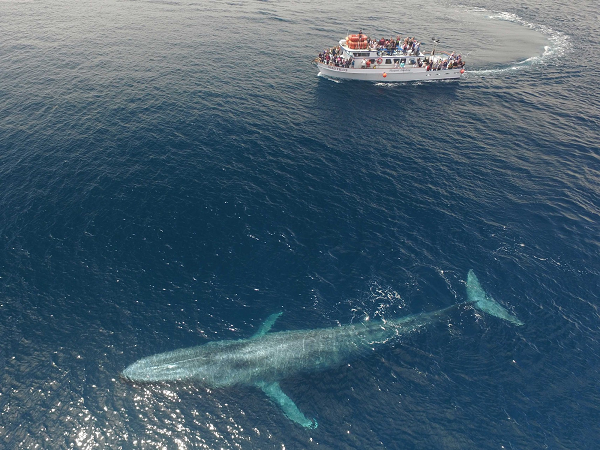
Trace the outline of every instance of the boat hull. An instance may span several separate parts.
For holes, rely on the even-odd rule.
[[[387,68],[350,68],[338,67],[321,63],[316,63],[319,70],[322,75],[330,78],[379,82],[430,81],[456,79],[460,78],[462,74],[460,68],[454,69],[427,71],[425,67]]]

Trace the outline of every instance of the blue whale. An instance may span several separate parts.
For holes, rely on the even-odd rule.
[[[300,373],[317,371],[341,365],[356,357],[370,352],[382,344],[393,343],[398,336],[413,332],[431,323],[444,318],[451,311],[461,306],[471,305],[479,310],[517,325],[524,324],[484,292],[474,272],[470,270],[467,277],[467,301],[440,310],[412,315],[388,321],[370,321],[329,328],[268,333],[281,313],[272,314],[254,335],[247,339],[217,341],[194,347],[179,349],[142,358],[125,369],[122,374],[128,380],[145,383],[187,381],[196,382],[209,387],[224,387],[238,385],[256,386],[278,405],[289,419],[307,428],[316,428],[317,421],[307,418],[281,389],[278,381]]]

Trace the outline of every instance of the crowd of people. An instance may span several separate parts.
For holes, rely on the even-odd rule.
[[[347,67],[345,68],[353,67],[353,58],[351,57],[346,59],[342,57],[342,51],[340,46],[336,46],[325,50],[318,55],[318,60],[322,63],[333,65],[337,67]]]
[[[437,58],[439,59],[429,58],[428,63],[426,67],[428,71],[431,70],[440,70],[464,68],[465,64],[460,54],[456,55],[454,51],[450,54],[444,53],[449,57],[445,58]]]
[[[387,56],[396,57],[394,60],[394,68],[404,68],[406,58],[398,59],[398,57],[407,56],[424,56],[420,54],[420,47],[421,43],[416,39],[412,37],[407,37],[403,40],[399,37],[387,39],[383,38],[378,40],[367,37],[368,47],[365,51],[377,51],[378,56]],[[322,63],[338,67],[349,68],[370,68],[375,66],[375,60],[366,58],[355,61],[353,57],[344,57],[342,48],[339,45],[325,50],[319,54],[317,60]],[[433,70],[441,70],[463,68],[465,64],[460,54],[457,55],[453,52],[450,54],[443,52],[448,57],[433,57],[434,51],[431,57],[417,58],[412,67],[421,67],[425,66],[428,71]],[[364,36],[361,31],[358,36]]]
[[[382,38],[378,40],[368,38],[369,47],[374,50],[380,50],[385,52],[390,55],[400,53],[404,55],[419,55],[421,43],[415,38],[410,36],[402,40],[400,36],[395,36],[397,37],[388,39]]]

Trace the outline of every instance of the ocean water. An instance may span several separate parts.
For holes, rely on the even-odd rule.
[[[0,447],[8,449],[271,449],[594,449],[600,441],[600,88],[595,61],[600,33],[596,1],[505,1],[419,2],[233,1],[0,1],[0,10]],[[521,328],[463,307],[443,322],[343,366],[281,381],[282,388],[319,427],[309,431],[288,420],[257,388],[210,389],[191,384],[134,386],[120,379],[121,370],[143,356],[211,341],[250,337],[271,313],[283,311],[273,331],[326,327],[435,310],[464,301],[467,270],[473,269],[486,290],[526,324]],[[372,35],[416,35],[426,44],[435,35],[443,49],[462,52],[468,71],[459,82],[384,84],[332,81],[319,75],[312,58],[358,27]]]

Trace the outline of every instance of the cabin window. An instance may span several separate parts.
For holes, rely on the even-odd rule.
[[[395,63],[399,63],[399,58],[398,60],[397,58],[393,60],[394,62]]]
[[[370,59],[371,64],[374,64],[376,60],[374,59]]]
[[[386,59],[385,62],[385,64],[392,64],[392,63],[391,59]]]

